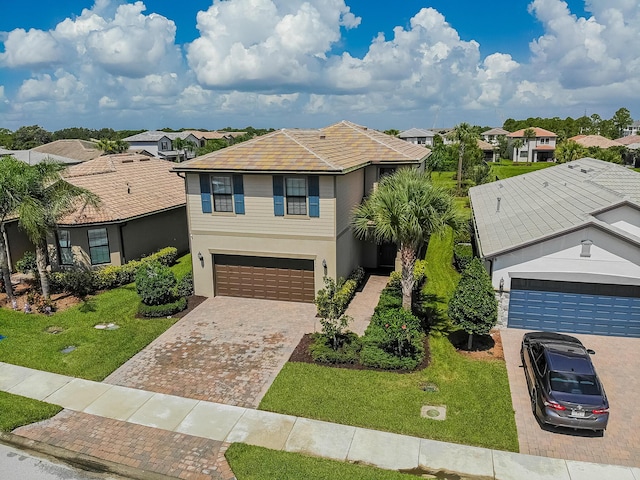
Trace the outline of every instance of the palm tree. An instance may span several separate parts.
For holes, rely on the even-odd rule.
[[[583,157],[587,154],[586,149],[580,145],[576,142],[571,140],[567,140],[560,143],[557,147],[555,153],[556,158],[559,163],[564,163],[572,161],[577,160]]]
[[[456,126],[453,131],[448,134],[448,138],[458,143],[458,149],[459,153],[458,158],[457,181],[457,194],[459,197],[462,193],[462,181],[463,159],[465,154],[465,150],[469,144],[476,141],[478,136],[473,130],[471,126],[468,123],[464,122]]]
[[[363,203],[355,209],[352,223],[356,237],[362,239],[373,240],[377,243],[393,242],[398,246],[402,266],[401,279],[403,298],[402,307],[410,312],[414,283],[413,269],[419,249],[427,243],[430,235],[442,233],[448,225],[457,230],[462,224],[451,196],[443,189],[433,186],[427,174],[414,169],[404,168],[389,176],[383,177],[378,186]]]
[[[19,224],[35,246],[36,260],[43,297],[48,298],[50,294],[49,283],[46,273],[47,257],[47,236],[55,230],[57,221],[83,203],[96,206],[100,203],[97,196],[88,190],[75,186],[67,182],[62,178],[61,173],[66,167],[62,164],[49,161],[45,161],[36,165],[23,168],[21,175],[24,186],[17,210],[19,217]]]
[[[130,144],[120,139],[116,140],[112,140],[107,138],[104,138],[99,140],[96,144],[96,148],[102,151],[106,154],[122,153],[128,150]]]
[[[527,156],[527,165],[531,164],[530,163],[531,157],[531,140],[533,140],[536,138],[536,134],[535,130],[531,128],[528,128],[524,130],[523,135],[524,140],[527,142],[528,151]]]
[[[515,150],[513,161],[519,161],[519,152],[522,147],[523,147],[524,143],[522,139],[518,138],[514,140],[512,145]]]
[[[196,151],[197,146],[194,142],[190,141],[178,137],[173,140],[173,147],[178,151],[182,151],[182,157],[186,158],[186,151]]]

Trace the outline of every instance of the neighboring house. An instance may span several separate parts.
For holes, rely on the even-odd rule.
[[[236,137],[242,136],[246,134],[246,132],[238,132],[216,131],[197,131],[193,130],[187,132],[195,137],[198,141],[198,146],[203,148],[208,140],[215,140],[222,139],[226,141],[231,145]]]
[[[472,187],[469,191],[477,250],[489,272],[495,289],[501,291],[502,312],[508,312],[508,326],[538,330],[640,337],[640,174],[622,166],[590,158],[583,159],[483,185]]]
[[[481,133],[481,138],[482,140],[495,146],[498,145],[498,140],[505,137],[510,134],[510,132],[501,128],[493,128]]]
[[[631,136],[640,134],[640,120],[635,120],[631,125],[624,128],[622,134],[623,132],[623,137]]]
[[[33,148],[32,151],[41,153],[55,157],[61,157],[76,160],[76,163],[87,161],[101,156],[104,153],[96,147],[96,143],[90,141],[75,139],[61,139]]]
[[[483,160],[487,162],[494,162],[498,160],[498,152],[496,146],[492,144],[485,141],[479,139],[477,142],[478,147],[482,150],[483,154]]]
[[[323,276],[345,277],[356,267],[394,266],[397,250],[395,245],[375,245],[357,240],[353,235],[351,224],[353,208],[359,204],[380,178],[402,166],[423,167],[430,150],[365,127],[343,121],[322,129],[312,130],[284,129],[202,156],[174,167],[174,171],[186,177],[187,207],[196,294],[207,296],[222,295],[313,302],[316,292],[323,287]]]
[[[605,149],[613,147],[619,147],[624,145],[617,141],[611,140],[607,138],[600,135],[578,135],[568,139],[569,141],[573,141],[582,146],[587,148],[590,147],[596,147]]]
[[[419,145],[432,146],[434,138],[437,134],[429,130],[414,128],[401,132],[398,136],[398,138],[411,143]]]
[[[129,144],[129,151],[145,150],[157,158],[174,162],[180,162],[194,157],[196,152],[189,150],[178,150],[174,144],[175,140],[179,138],[185,141],[193,143],[196,147],[200,147],[200,140],[195,136],[189,132],[174,132],[152,131],[147,131],[122,139]]]
[[[624,145],[628,147],[632,145],[640,144],[640,135],[635,134],[637,135],[631,135],[619,138],[615,140],[618,143]]]
[[[530,162],[553,161],[556,145],[557,135],[550,131],[537,127],[529,127],[535,132],[535,138],[529,140],[525,139],[524,134],[526,129],[522,129],[512,133],[507,134],[507,138],[510,143],[510,151],[511,157],[514,162]],[[516,140],[522,140],[523,146],[519,149],[514,147],[513,144]]]
[[[57,155],[39,152],[32,149],[30,150],[9,150],[0,148],[0,156],[11,156],[29,165],[34,165],[46,160],[53,161],[69,165],[80,163],[82,161],[75,158],[62,157]]]
[[[173,163],[141,155],[126,153],[104,156],[70,167],[64,176],[67,181],[76,186],[86,188],[100,197],[101,203],[98,209],[88,206],[82,206],[60,220],[54,238],[50,238],[49,253],[51,264],[54,269],[75,265],[95,266],[104,265],[119,265],[141,257],[168,246],[176,247],[180,253],[188,251],[188,241],[184,186],[184,181],[172,172]]]

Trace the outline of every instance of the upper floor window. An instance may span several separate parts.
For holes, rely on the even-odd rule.
[[[286,210],[288,215],[307,215],[307,192],[306,177],[285,177]]]
[[[88,235],[89,251],[91,263],[93,265],[106,263],[110,263],[110,257],[107,228],[99,228],[97,229],[88,229]]]
[[[63,265],[73,265],[73,258],[71,245],[70,238],[70,234],[69,230],[60,230],[57,232],[58,240],[58,245],[60,264]]]
[[[212,188],[214,212],[233,212],[233,197],[232,180],[230,175],[220,176],[216,175],[212,177]]]
[[[166,151],[170,150],[170,142],[166,141],[161,141],[161,149],[162,151]]]

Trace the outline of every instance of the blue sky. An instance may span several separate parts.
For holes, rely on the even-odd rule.
[[[629,45],[637,41],[640,30],[640,7],[630,0],[550,0],[477,2],[436,0],[384,2],[377,0],[212,0],[122,2],[113,0],[48,2],[8,2],[0,19],[0,126],[14,130],[22,125],[39,124],[50,130],[73,126],[125,128],[195,127],[212,129],[226,126],[287,127],[319,127],[345,118],[380,129],[451,126],[462,121],[484,125],[499,125],[505,119],[538,116],[576,117],[595,112],[606,118],[623,105],[640,117],[640,63]]]

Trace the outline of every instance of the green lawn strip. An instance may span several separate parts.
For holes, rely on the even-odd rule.
[[[448,229],[442,236],[431,236],[425,258],[427,262],[426,275],[427,279],[422,291],[428,295],[429,300],[445,318],[448,303],[455,290],[458,281],[459,275],[452,264],[454,235],[452,229]]]
[[[517,451],[518,445],[514,418],[505,364],[499,361],[481,361],[468,359],[458,354],[445,337],[431,337],[432,364],[424,370],[408,374],[362,370],[339,369],[310,364],[290,362],[286,364],[261,402],[260,409],[343,424],[352,425],[420,437],[497,449]],[[441,421],[422,418],[419,413],[423,405],[446,405],[448,419]],[[439,392],[426,392],[423,387],[427,382],[434,383],[439,387]]]
[[[10,432],[18,427],[46,419],[55,415],[63,409],[58,406],[0,391],[0,431]]]
[[[178,280],[188,273],[192,272],[192,258],[190,253],[177,259],[175,264],[171,268],[175,275]]]
[[[235,475],[238,480],[328,480],[406,480],[417,477],[393,471],[389,471],[363,465],[359,465],[319,458],[294,453],[269,450],[261,447],[251,446],[245,444],[235,443],[228,448],[225,455]]]
[[[134,285],[130,284],[91,297],[85,302],[69,309],[49,316],[38,314],[26,314],[5,309],[0,310],[0,333],[6,337],[0,344],[0,361],[37,369],[91,380],[100,381],[129,359],[172,325],[177,319],[151,319],[135,318],[139,299]],[[179,275],[190,270],[190,259],[185,256],[173,267]],[[94,325],[114,323],[120,327],[116,330],[95,330]],[[46,331],[49,327],[57,327],[63,330],[55,335]],[[76,350],[66,354],[60,351],[69,346],[75,346]]]
[[[504,179],[523,174],[539,170],[553,166],[558,164],[551,162],[541,162],[531,163],[527,166],[525,162],[519,162],[515,163],[503,160],[503,161],[492,164],[492,174],[499,179]]]

